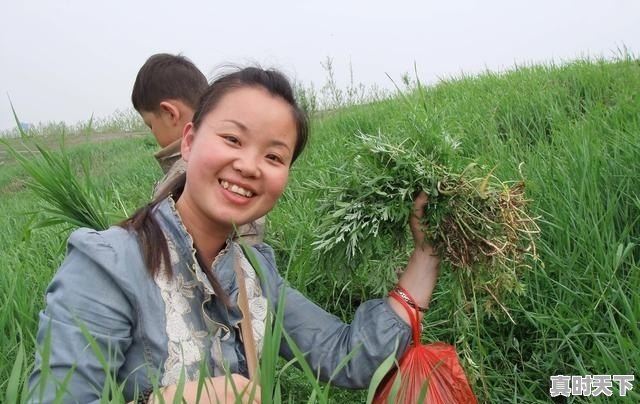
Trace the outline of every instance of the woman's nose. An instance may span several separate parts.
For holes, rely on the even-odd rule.
[[[258,157],[249,152],[243,152],[236,157],[231,166],[243,176],[248,177],[259,177],[260,173]]]

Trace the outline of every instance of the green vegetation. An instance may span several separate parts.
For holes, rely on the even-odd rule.
[[[87,138],[93,134],[116,133],[133,133],[147,130],[147,128],[139,117],[138,113],[133,109],[118,110],[106,117],[94,117],[93,114],[85,121],[78,122],[74,124],[68,124],[64,122],[57,122],[39,123],[35,125],[29,125],[25,127],[17,126],[12,129],[0,131],[0,139],[24,137],[58,137],[68,135],[83,135]],[[18,116],[11,103],[12,110],[16,122],[19,122]]]
[[[511,293],[521,294],[523,289],[518,278],[519,271],[530,268],[535,256],[535,236],[540,232],[534,220],[528,215],[524,193],[524,182],[521,178],[508,184],[471,162],[461,173],[452,172],[448,167],[457,165],[453,157],[445,158],[443,151],[455,151],[443,137],[427,148],[419,146],[408,137],[395,142],[382,133],[376,135],[358,134],[346,140],[345,153],[349,157],[343,165],[330,171],[332,184],[312,182],[318,189],[327,191],[320,203],[320,223],[318,240],[313,244],[326,262],[343,262],[351,269],[366,267],[369,273],[389,273],[375,280],[381,293],[388,289],[387,279],[393,278],[393,266],[389,266],[388,251],[412,249],[414,244],[406,234],[414,197],[418,191],[427,192],[429,204],[424,213],[423,231],[443,260],[452,270],[461,271],[465,282],[462,286],[468,299],[457,303],[460,307],[481,299],[488,312],[495,306],[505,310],[501,303],[502,296]],[[380,241],[385,239],[395,244],[380,248]]]
[[[398,249],[397,234],[378,233],[378,237],[360,239],[357,248],[382,252],[356,264],[324,259],[315,246],[324,217],[319,204],[331,187],[340,185],[336,172],[350,157],[344,145],[360,134],[389,136],[395,143],[410,139],[424,155],[430,155],[434,144],[448,144],[455,159],[446,160],[451,172],[461,172],[471,163],[487,168],[498,179],[523,180],[530,216],[539,216],[538,261],[517,275],[522,294],[506,296],[498,313],[470,289],[462,287],[461,274],[445,264],[424,327],[424,340],[454,343],[480,402],[549,402],[550,375],[635,374],[634,390],[627,393],[631,402],[640,401],[638,389],[640,354],[640,205],[640,60],[625,56],[616,61],[580,61],[561,66],[524,67],[502,74],[489,73],[447,81],[428,88],[409,82],[410,91],[366,105],[352,105],[314,119],[310,146],[293,168],[290,183],[278,206],[268,217],[267,241],[276,249],[282,273],[302,292],[346,321],[362,300],[381,296],[394,284],[394,271],[407,257],[405,247]],[[0,224],[0,398],[8,402],[20,399],[33,355],[33,340],[44,289],[62,259],[68,231],[60,225],[33,229],[33,225],[44,218],[41,203],[25,185],[27,174],[9,160],[0,167],[0,198],[4,211]],[[111,212],[131,211],[150,197],[153,181],[161,175],[151,156],[155,146],[149,138],[135,137],[91,145],[70,147],[65,150],[80,176],[86,163],[93,184],[106,190],[117,190],[122,206],[109,206]],[[347,392],[319,387],[309,382],[304,372],[270,358],[261,369],[277,369],[282,385],[272,385],[283,401],[306,402],[310,396],[336,402],[365,402],[367,392]]]

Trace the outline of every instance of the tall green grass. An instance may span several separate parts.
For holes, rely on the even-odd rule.
[[[640,360],[640,118],[640,60],[626,55],[614,61],[578,61],[569,64],[523,67],[502,74],[490,73],[450,80],[373,103],[333,111],[313,120],[310,147],[293,168],[289,185],[276,209],[268,215],[267,240],[276,250],[280,268],[292,284],[327,309],[348,321],[359,302],[380,295],[380,290],[393,285],[393,271],[372,274],[373,268],[400,264],[406,257],[403,252],[389,251],[390,260],[347,270],[343,264],[323,262],[312,247],[319,221],[316,201],[322,196],[312,182],[332,183],[328,169],[344,163],[343,139],[359,132],[409,138],[427,146],[430,137],[443,137],[457,145],[456,153],[467,159],[493,168],[500,178],[519,178],[518,166],[521,162],[533,214],[542,216],[538,252],[541,262],[523,275],[524,294],[504,302],[512,319],[490,317],[480,304],[457,307],[455,272],[443,270],[425,322],[424,341],[442,340],[455,344],[480,402],[550,402],[549,388],[551,375],[636,374],[634,390],[628,393],[629,402],[640,401],[638,364]],[[25,188],[26,175],[9,161],[0,168],[0,199],[5,213],[0,219],[0,331],[0,396],[20,400],[22,384],[33,355],[33,338],[43,290],[62,259],[67,232],[55,227],[30,231],[34,218],[28,213],[39,210],[37,199]],[[154,179],[161,175],[151,156],[151,143],[139,138],[68,150],[73,161],[90,160],[92,178],[98,186],[117,189],[127,212],[149,199]],[[297,369],[281,362],[277,366],[280,384],[272,389],[282,401],[305,402],[322,392]],[[366,392],[322,390],[328,402],[366,402]],[[390,246],[390,241],[382,237],[365,241]],[[598,397],[592,402],[608,402]]]
[[[281,251],[297,250],[288,276],[325,306],[347,319],[354,305],[390,287],[393,281],[386,275],[399,264],[396,256],[387,261],[368,263],[350,272],[340,263],[326,264],[306,248],[315,240],[318,218],[308,214],[315,211],[323,190],[313,188],[311,180],[331,185],[330,168],[344,165],[345,156],[340,152],[344,137],[353,137],[359,132],[395,137],[399,142],[408,138],[429,147],[431,137],[445,138],[456,146],[462,166],[474,162],[495,168],[495,174],[503,178],[518,178],[520,162],[533,215],[541,216],[540,263],[521,277],[526,291],[523,296],[510,299],[506,305],[513,322],[508,318],[493,320],[482,306],[458,307],[455,274],[443,270],[426,322],[425,339],[455,343],[481,402],[548,402],[551,375],[622,374],[637,373],[640,356],[638,326],[640,310],[640,212],[638,203],[640,184],[640,99],[636,91],[640,83],[640,61],[628,56],[616,61],[578,61],[567,65],[523,67],[503,74],[487,73],[474,77],[463,77],[377,103],[350,108],[315,122],[311,151],[296,169],[295,180],[271,219],[271,228],[294,229],[294,233],[274,241]],[[393,240],[383,237],[370,241],[376,248],[393,246]]]

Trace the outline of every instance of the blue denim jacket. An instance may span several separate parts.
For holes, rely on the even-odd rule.
[[[83,334],[83,327],[94,338],[120,384],[124,382],[124,396],[127,401],[134,399],[135,394],[153,386],[153,379],[165,385],[174,382],[183,368],[189,380],[197,379],[199,367],[204,361],[211,375],[221,374],[225,366],[230,372],[248,374],[238,326],[242,316],[237,306],[238,292],[233,263],[239,246],[231,241],[213,263],[213,270],[232,305],[226,308],[215,295],[195,260],[192,240],[183,225],[171,199],[159,203],[153,213],[166,234],[170,247],[172,276],[151,277],[147,272],[135,233],[117,226],[104,231],[78,229],[69,238],[67,256],[46,291],[46,308],[40,313],[37,340],[40,352],[49,334],[51,343],[49,362],[50,374],[44,381],[41,356],[37,352],[34,370],[29,381],[31,388],[37,388],[33,400],[40,402],[39,385],[46,384],[41,402],[53,402],[57,384],[74,368],[63,402],[98,402],[106,379],[103,368]],[[398,358],[409,343],[411,329],[391,308],[385,299],[368,300],[358,308],[350,325],[316,305],[286,283],[278,273],[272,249],[266,243],[250,247],[265,276],[256,283],[254,323],[263,321],[265,316],[260,316],[261,299],[265,296],[277,311],[279,293],[284,290],[284,328],[306,356],[307,361],[323,380],[328,380],[345,356],[358,347],[358,352],[332,380],[333,384],[350,388],[365,388],[378,365],[392,353],[398,343]],[[293,358],[293,353],[283,339],[279,354],[287,359]]]

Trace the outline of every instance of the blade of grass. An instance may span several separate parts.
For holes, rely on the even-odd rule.
[[[373,375],[369,386],[367,395],[367,399],[366,403],[371,404],[373,400],[375,394],[381,383],[387,374],[395,367],[397,367],[396,355],[398,347],[397,341],[393,353],[386,358],[376,370]]]
[[[7,95],[12,113],[17,126],[17,128],[21,137],[24,138],[28,136],[27,132],[24,130],[13,105],[10,97],[8,93],[7,94]]]
[[[20,379],[24,377],[24,373],[23,369],[25,358],[25,354],[24,347],[21,342],[18,346],[18,352],[16,356],[7,385],[5,393],[5,402],[8,404],[18,403],[18,394],[20,386]]]

